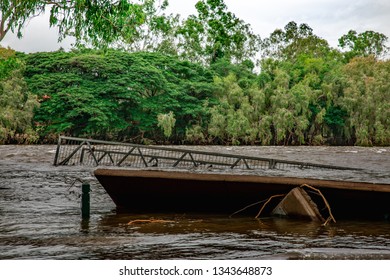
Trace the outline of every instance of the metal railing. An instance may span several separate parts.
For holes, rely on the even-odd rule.
[[[67,165],[111,166],[139,168],[145,168],[149,167],[186,169],[199,168],[226,169],[247,169],[252,170],[263,169],[290,169],[294,168],[307,169],[357,170],[354,168],[283,160],[268,158],[245,156],[241,155],[209,152],[175,148],[132,144],[126,143],[102,141],[89,139],[60,136],[58,143],[54,161],[54,166]]]

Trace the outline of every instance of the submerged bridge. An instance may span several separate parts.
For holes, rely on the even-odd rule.
[[[109,166],[138,168],[142,169],[151,167],[158,168],[183,169],[189,170],[195,168],[200,169],[205,168],[219,169],[223,170],[230,169],[253,170],[280,169],[319,169],[342,170],[357,170],[353,168],[303,162],[283,160],[271,158],[248,156],[233,154],[208,152],[167,147],[142,145],[117,142],[111,142],[81,138],[67,137],[60,136],[59,138],[54,161],[54,166],[68,165]]]

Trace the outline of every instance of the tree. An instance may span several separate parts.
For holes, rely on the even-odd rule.
[[[342,95],[341,75],[342,57],[341,53],[329,47],[328,42],[316,36],[307,24],[298,25],[294,22],[289,22],[283,30],[276,30],[267,38],[263,42],[263,58],[261,62],[261,72],[258,78],[259,85],[265,91],[267,107],[273,117],[272,128],[275,133],[274,138],[276,143],[300,143],[321,144],[327,141],[333,141],[341,135],[345,136],[343,129],[346,111],[337,104],[338,97]]]
[[[297,57],[303,54],[314,57],[321,57],[330,53],[331,49],[327,41],[319,37],[313,33],[313,29],[308,25],[304,23],[299,25],[293,21],[290,21],[284,28],[284,30],[278,29],[271,33],[269,38],[265,38],[261,43],[262,49],[262,58],[271,58],[275,59],[295,61]]]
[[[172,115],[176,118],[175,127],[172,131],[171,140],[183,139],[187,128],[193,124],[207,122],[207,110],[205,106],[211,96],[213,86],[211,72],[199,65],[180,60],[176,57],[163,55],[158,53],[131,53],[115,50],[101,51],[84,49],[79,51],[43,53],[30,54],[26,56],[26,77],[30,90],[39,96],[41,104],[35,115],[35,121],[39,124],[41,136],[47,138],[59,133],[67,135],[92,137],[104,139],[142,141],[165,141],[165,136],[159,126],[158,116]]]
[[[132,3],[127,0],[97,0],[93,1],[87,0],[28,0],[24,1],[18,0],[0,0],[0,41],[4,38],[7,33],[16,31],[18,36],[22,36],[22,29],[28,20],[42,13],[48,8],[50,11],[50,27],[54,26],[58,27],[60,40],[69,35],[74,36],[78,42],[86,41],[91,43],[95,46],[100,46],[114,41],[123,36],[129,37],[133,34],[135,28],[144,22],[144,14],[142,10],[142,5]]]
[[[359,56],[364,56],[364,57],[372,55],[378,58],[384,57],[388,53],[389,49],[386,45],[388,38],[384,34],[372,31],[366,31],[358,34],[355,30],[350,30],[347,34],[342,36],[339,40],[339,46],[342,48],[347,50],[345,56],[348,61],[354,57]]]
[[[15,57],[15,52],[9,49],[0,48],[0,144],[9,143],[32,143],[38,141],[38,135],[33,129],[32,122],[34,109],[38,107],[39,104],[36,97],[29,92],[22,74],[24,67],[23,63]]]
[[[224,58],[236,62],[240,62],[244,60],[253,58],[258,50],[260,38],[252,32],[250,25],[238,18],[231,12],[229,12],[227,7],[223,0],[203,0],[196,3],[197,15],[191,15],[186,19],[181,27],[178,31],[179,39],[179,46],[182,56],[193,61],[208,63],[214,63],[219,59]]]
[[[219,102],[210,109],[211,118],[208,127],[208,135],[214,139],[210,140],[217,143],[248,144],[253,144],[259,142],[263,144],[269,144],[270,138],[270,134],[267,130],[267,126],[269,119],[267,115],[265,104],[265,98],[264,93],[253,84],[249,87],[241,88],[235,74],[231,74],[226,77],[220,78],[216,77],[214,82],[217,87],[216,95],[218,96]]]
[[[123,72],[123,67],[117,59],[113,58],[109,64],[103,53],[84,50],[85,51],[65,53],[61,51],[49,53],[34,53],[26,56],[26,77],[30,90],[39,96],[41,104],[34,117],[39,126],[39,132],[42,138],[50,139],[52,134],[62,134],[76,136],[85,136],[103,138],[111,138],[128,125],[123,119],[119,110],[119,104],[114,98],[125,90],[120,80],[114,81],[110,80],[110,74],[114,75]]]
[[[350,132],[350,134],[355,136],[355,144],[364,146],[379,145],[390,145],[390,105],[389,101],[390,95],[390,61],[378,61],[372,56],[367,57],[358,57],[351,60],[348,64],[344,66],[343,73],[346,84],[344,87],[344,95],[339,101],[341,106],[349,113],[346,122],[346,127]]]
[[[32,17],[42,12],[43,5],[39,5],[39,1],[35,0],[30,1],[6,0],[0,0],[0,42],[4,39],[5,35],[10,31],[14,32],[16,30],[19,37],[21,36],[21,30],[27,20]]]
[[[163,131],[165,137],[169,138],[172,134],[172,132],[175,126],[176,120],[172,111],[168,112],[170,113],[164,114],[158,114],[157,118],[158,122],[157,126],[161,128]]]
[[[307,133],[312,115],[310,108],[310,104],[315,102],[318,94],[312,84],[315,80],[315,75],[312,73],[307,73],[298,81],[294,81],[294,72],[285,65],[280,65],[271,67],[271,73],[268,74],[270,80],[261,87],[265,95],[267,107],[266,114],[271,117],[268,123],[268,133],[273,135],[269,137],[276,144],[302,144],[307,142]]]
[[[165,12],[168,5],[168,0],[159,1],[153,0],[144,0],[142,7],[145,19],[143,23],[135,27],[135,28],[130,35],[119,39],[119,41],[114,43],[113,45],[118,48],[133,52],[146,51],[156,52],[173,55],[177,55],[176,36],[175,34],[179,24],[179,15],[166,15]]]
[[[17,59],[15,51],[9,48],[4,48],[0,46],[0,80],[2,80],[8,77],[9,77],[12,72],[21,68],[22,66],[22,62],[18,59]]]

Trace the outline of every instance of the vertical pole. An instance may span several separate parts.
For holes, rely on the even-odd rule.
[[[270,159],[269,162],[269,169],[275,169],[276,165],[276,161],[274,159]]]
[[[86,183],[83,183],[82,186],[82,193],[81,206],[82,218],[84,219],[88,219],[90,216],[90,185]]]
[[[62,140],[60,135],[58,141],[57,145],[56,152],[54,160],[54,166],[57,166],[60,149],[61,143]]]
[[[80,164],[84,163],[83,162],[84,156],[84,148],[82,148],[81,151],[80,160]]]

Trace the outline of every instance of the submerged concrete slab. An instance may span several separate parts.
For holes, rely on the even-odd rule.
[[[307,192],[300,187],[296,187],[289,192],[283,199],[274,209],[271,213],[273,215],[290,217],[307,218],[311,220],[316,221],[323,222],[324,220],[319,211],[317,206],[311,199]]]

